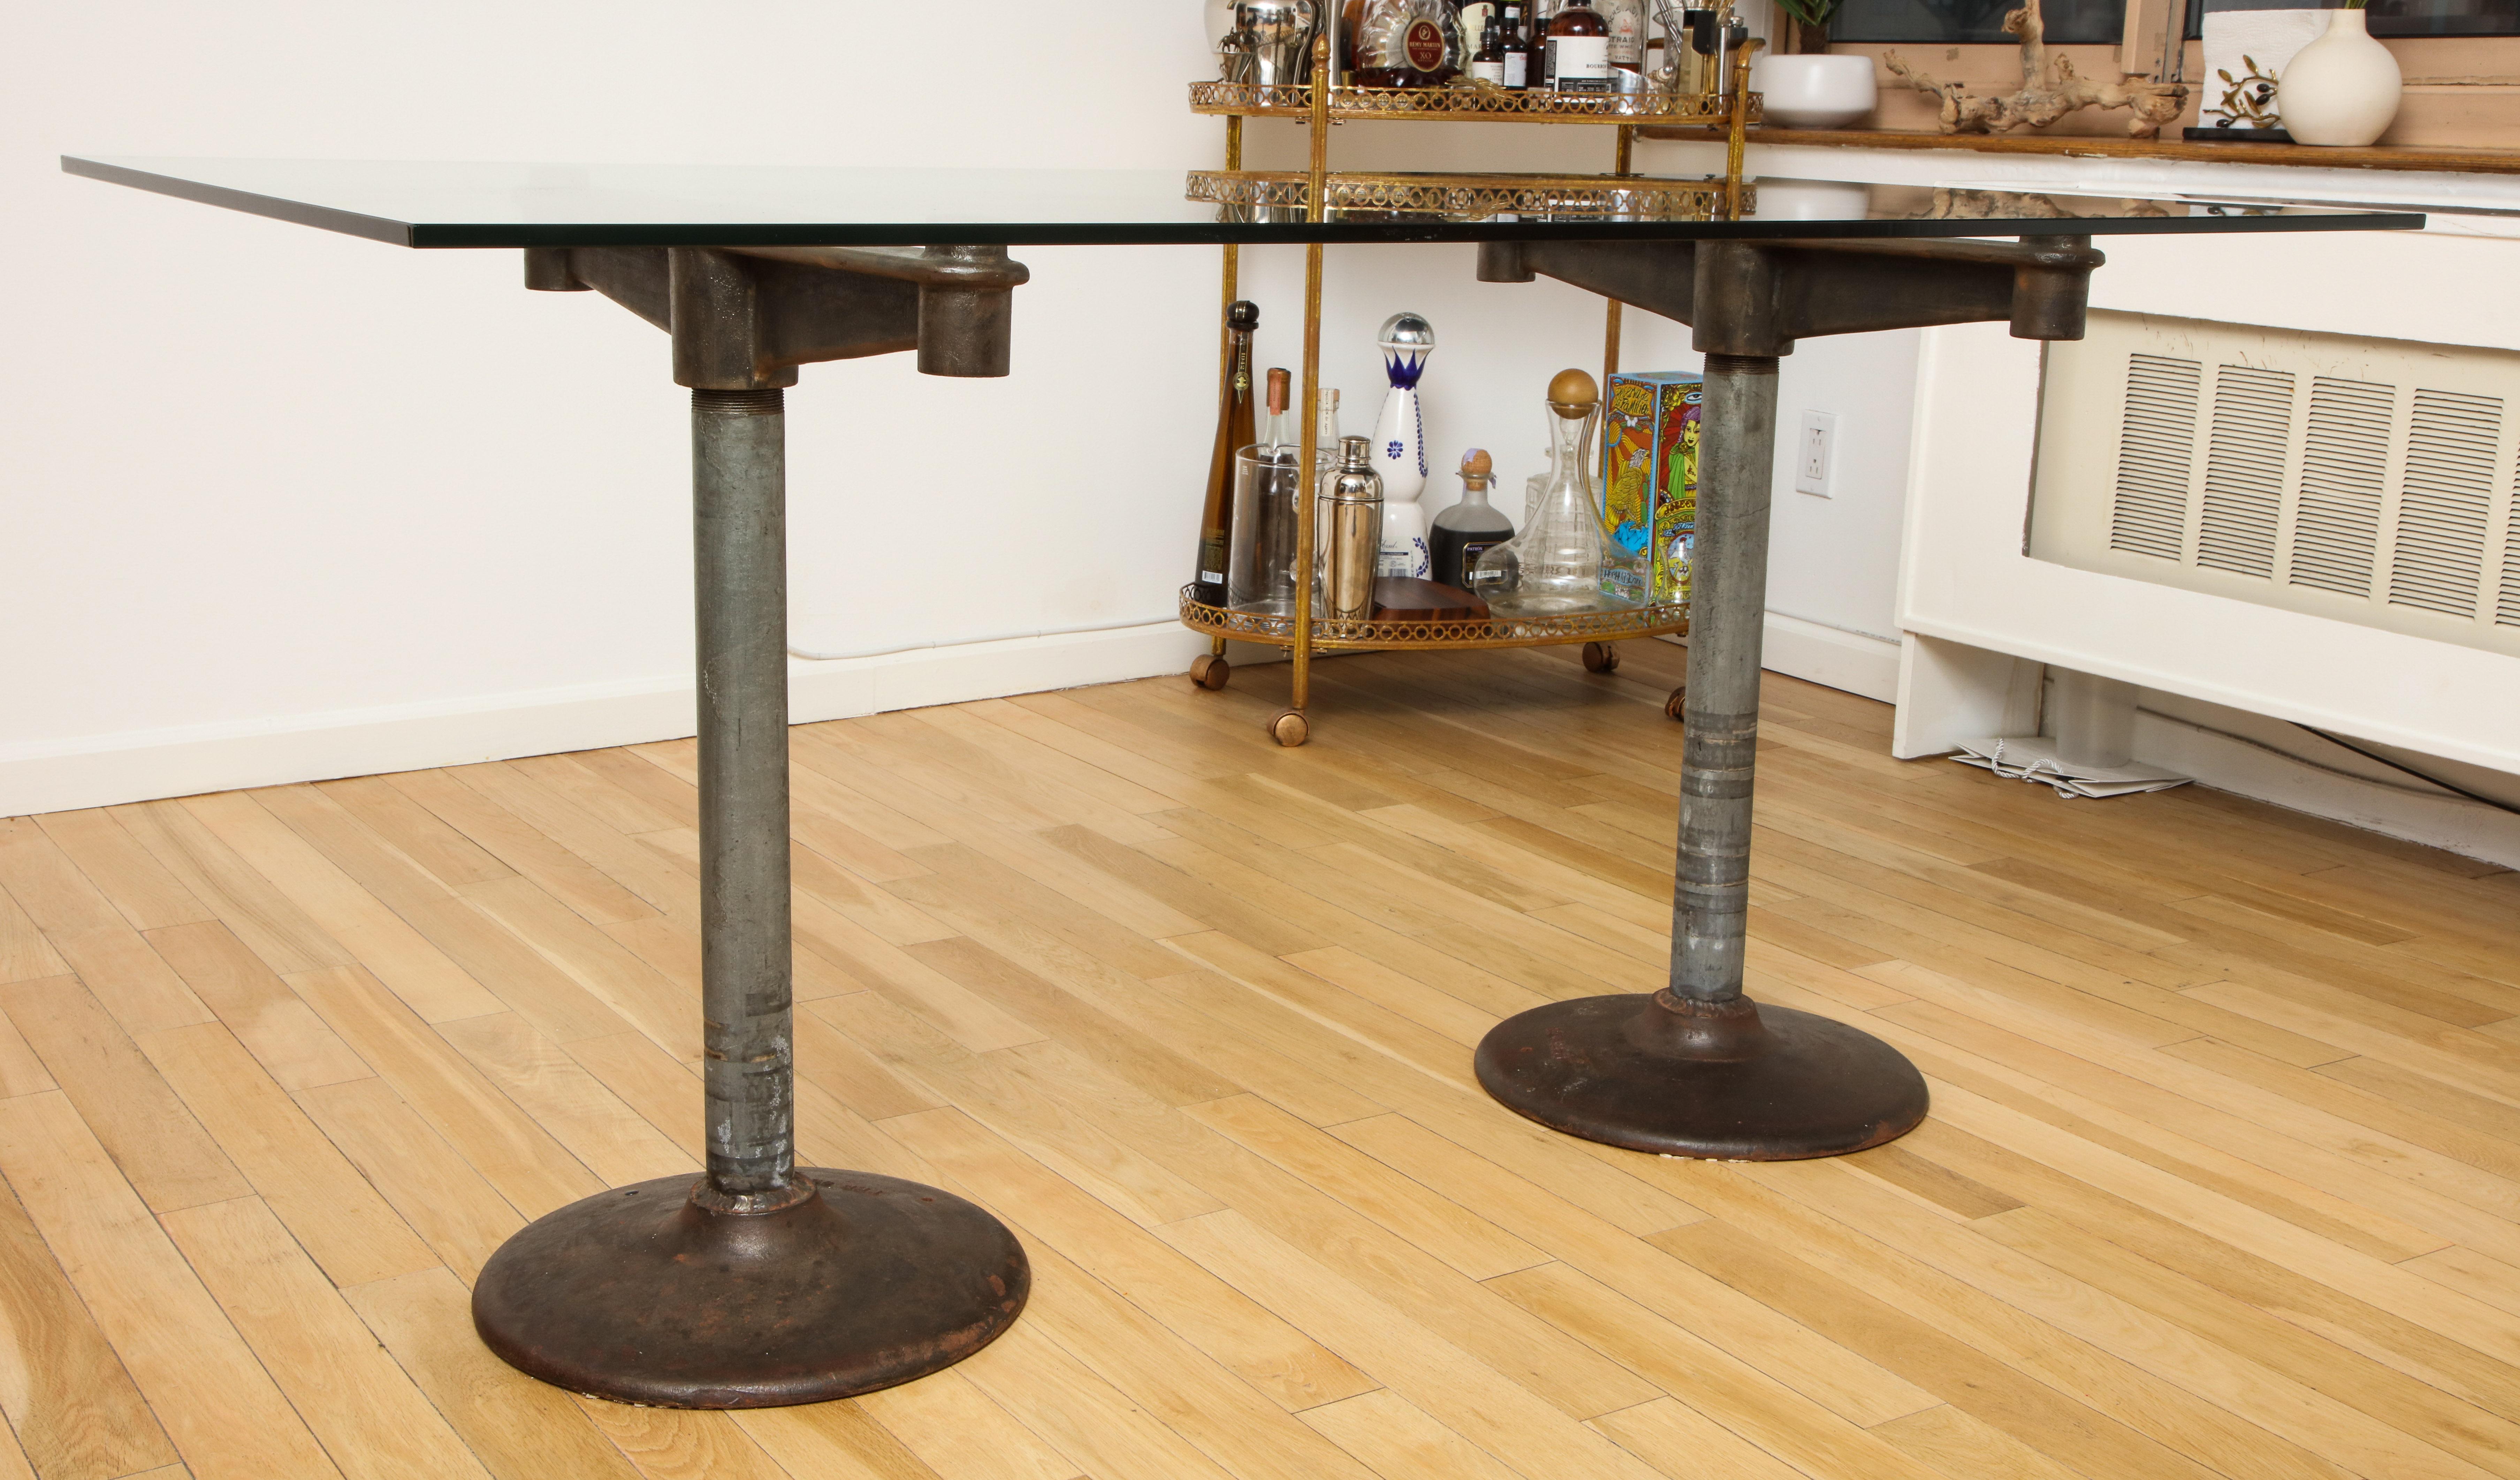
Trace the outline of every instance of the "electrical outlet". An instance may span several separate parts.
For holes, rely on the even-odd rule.
[[[1806,411],[1802,414],[1796,451],[1794,486],[1798,492],[1829,498],[1833,470],[1837,418],[1831,413]]]

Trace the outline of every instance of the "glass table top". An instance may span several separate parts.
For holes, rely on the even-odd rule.
[[[1685,239],[2003,237],[2420,228],[2420,213],[2173,198],[2147,199],[1774,179],[1747,181],[1739,219],[1730,218],[1721,181],[1695,176],[1331,174],[1328,219],[1302,220],[1307,186],[1300,173],[456,162],[64,157],[68,173],[411,247],[1347,243],[1635,238]]]

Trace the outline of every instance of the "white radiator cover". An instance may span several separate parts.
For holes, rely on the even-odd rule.
[[[2349,623],[2520,656],[2520,352],[2121,312],[2092,312],[2086,339],[2050,345],[2046,358],[2027,554],[2072,567],[2245,601]]]

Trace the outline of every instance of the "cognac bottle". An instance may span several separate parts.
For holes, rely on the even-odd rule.
[[[1250,341],[1259,318],[1256,303],[1238,299],[1226,311],[1231,346],[1201,519],[1192,597],[1203,605],[1220,605],[1225,604],[1235,453],[1255,440],[1255,422]]]
[[[1445,0],[1367,0],[1356,39],[1356,79],[1359,86],[1373,88],[1427,88],[1444,86],[1463,70],[1467,56],[1456,13]]]

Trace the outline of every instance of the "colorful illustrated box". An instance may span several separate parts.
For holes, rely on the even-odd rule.
[[[1695,522],[1703,386],[1696,372],[1620,373],[1610,377],[1600,466],[1604,518],[1611,540],[1634,560],[1605,567],[1604,590],[1640,602],[1674,602],[1687,600]]]

